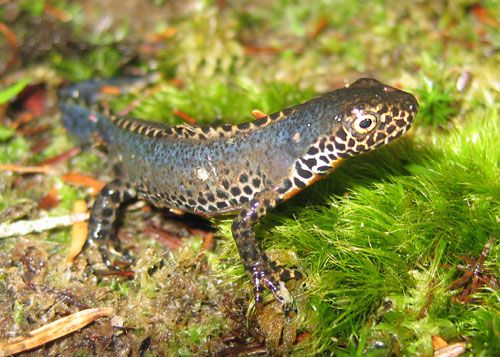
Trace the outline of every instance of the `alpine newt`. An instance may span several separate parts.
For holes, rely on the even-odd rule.
[[[60,93],[60,106],[64,123],[71,133],[88,140],[94,133],[100,137],[118,163],[118,177],[105,185],[96,198],[90,214],[88,241],[90,245],[114,236],[113,226],[120,204],[135,197],[144,198],[156,206],[211,217],[234,212],[236,216],[232,224],[232,233],[245,269],[253,281],[256,302],[261,301],[263,288],[269,288],[279,302],[289,302],[290,297],[283,281],[300,277],[300,273],[275,265],[260,247],[254,233],[254,226],[273,208],[331,172],[341,160],[385,145],[403,134],[409,129],[418,109],[417,101],[412,95],[369,78],[362,78],[350,85],[257,120],[237,125],[201,126],[180,125],[173,127],[122,116],[102,114],[94,105],[101,91],[110,82],[96,81],[84,82],[62,89]],[[102,244],[99,248],[106,264],[111,265]]]

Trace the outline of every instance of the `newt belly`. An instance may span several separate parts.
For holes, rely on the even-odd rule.
[[[107,116],[91,109],[101,90],[109,86],[109,82],[86,82],[63,89],[60,94],[62,116],[67,129],[86,141],[95,133],[104,141],[110,153],[118,163],[119,177],[106,185],[97,196],[91,212],[88,241],[92,243],[106,239],[114,234],[112,227],[121,203],[135,197],[144,198],[159,207],[211,217],[232,212],[237,213],[232,225],[232,232],[245,269],[253,280],[256,300],[261,301],[261,293],[264,288],[270,289],[279,301],[287,302],[290,297],[282,281],[294,277],[297,273],[273,264],[259,246],[253,231],[254,225],[274,207],[330,173],[342,161],[348,157],[372,150],[388,143],[405,133],[409,129],[419,106],[413,95],[365,77],[350,85],[254,121],[238,125],[198,126],[183,125],[172,127],[121,116]],[[111,264],[104,253],[105,263]]]

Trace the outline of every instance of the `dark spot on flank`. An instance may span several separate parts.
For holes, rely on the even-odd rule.
[[[209,205],[207,209],[209,210],[207,211],[213,212],[217,210],[217,207],[213,206],[214,205]]]
[[[239,196],[241,193],[241,191],[239,187],[232,187],[230,191],[233,196]]]
[[[393,107],[392,110],[392,114],[395,118],[396,117],[399,115],[399,109],[397,107]]]
[[[366,143],[369,147],[373,146],[375,142],[374,139],[373,135],[371,135],[367,138]]]
[[[382,140],[386,138],[386,134],[380,132],[380,133],[377,134],[376,139],[378,141]]]
[[[250,123],[248,121],[247,123],[243,123],[238,125],[238,128],[242,130],[248,129],[250,127]]]
[[[342,143],[335,142],[335,146],[337,150],[342,151],[346,150],[345,149],[345,145]]]
[[[319,152],[318,148],[317,148],[313,146],[309,148],[307,152],[308,155],[315,155]]]
[[[299,166],[295,168],[299,176],[301,176],[303,178],[308,179],[312,177],[312,173],[309,171],[302,169],[299,164]]]
[[[334,149],[333,145],[330,143],[326,145],[326,149],[329,151],[333,151]]]
[[[230,204],[234,206],[238,204],[238,200],[234,198],[229,200]]]
[[[228,197],[228,196],[225,192],[221,190],[217,190],[216,192],[216,196],[221,199],[227,199]]]
[[[222,125],[221,127],[223,131],[227,132],[231,132],[232,130],[232,125],[228,124],[224,124],[226,125]]]
[[[305,183],[301,181],[297,178],[294,178],[294,183],[296,187],[300,188],[304,188],[306,187],[306,183]]]
[[[361,152],[366,151],[366,146],[362,144],[358,144],[360,145],[357,145],[355,149],[356,151]]]
[[[213,193],[208,193],[207,196],[207,200],[210,202],[215,202],[215,195],[214,197]]]
[[[248,195],[252,195],[253,193],[253,192],[252,188],[248,185],[247,185],[243,188],[243,192]]]
[[[239,202],[242,204],[248,203],[251,200],[246,196],[242,196],[239,198]]]
[[[329,160],[327,156],[320,156],[319,159],[324,162],[327,163],[329,163]]]
[[[347,136],[346,137],[346,133],[344,129],[342,128],[341,128],[337,131],[336,136],[340,139],[342,140],[340,141],[345,141]]]
[[[259,178],[255,178],[253,179],[252,180],[252,185],[256,188],[260,187],[261,181]]]
[[[324,172],[329,170],[332,168],[329,166],[321,166],[316,169],[320,172]]]
[[[222,201],[221,202],[217,202],[217,204],[216,204],[218,209],[222,209],[227,207],[228,206],[226,202]]]
[[[306,160],[301,160],[309,169],[313,169],[311,168],[313,167],[317,164],[317,160],[315,158],[311,158]]]
[[[196,205],[196,201],[192,199],[188,199],[188,203],[190,206],[194,206]]]
[[[354,147],[355,143],[355,140],[353,138],[349,138],[348,143],[347,141],[347,146],[351,148]]]
[[[200,198],[199,196],[198,201],[201,205],[206,205],[208,202],[205,198],[201,197]]]
[[[230,186],[230,184],[228,180],[226,179],[225,178],[222,182],[222,184],[224,188],[224,189],[228,190]]]
[[[210,132],[211,128],[208,126],[203,126],[202,128],[201,126],[201,130],[204,134],[208,134]]]
[[[248,182],[248,178],[247,174],[244,173],[240,175],[239,180],[241,183],[245,183]]]

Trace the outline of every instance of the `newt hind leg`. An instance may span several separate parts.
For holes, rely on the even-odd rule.
[[[275,262],[270,261],[266,254],[262,251],[257,241],[252,227],[271,209],[275,207],[279,202],[278,193],[271,190],[265,190],[253,198],[246,207],[242,209],[237,217],[232,224],[232,233],[245,269],[253,281],[254,287],[255,301],[258,303],[262,301],[262,292],[267,287],[274,295],[279,302],[287,305],[291,304],[291,297],[283,282],[290,279],[301,279],[302,275],[300,272],[277,266]]]
[[[124,202],[136,197],[136,192],[121,179],[115,179],[104,186],[98,194],[91,210],[88,227],[87,244],[91,246],[97,246],[103,261],[107,267],[112,267],[112,263],[107,252],[114,251],[118,255],[123,257],[129,260],[128,254],[121,252],[115,234],[115,229],[114,225],[120,205]],[[105,246],[111,243],[114,249],[110,249]]]

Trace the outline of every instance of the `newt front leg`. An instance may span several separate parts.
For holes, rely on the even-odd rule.
[[[112,263],[109,258],[108,254],[109,248],[105,247],[101,242],[115,242],[114,252],[120,251],[115,234],[114,225],[120,205],[124,202],[136,197],[136,192],[127,184],[121,179],[115,179],[104,186],[98,194],[91,210],[88,227],[87,244],[92,246],[97,245],[104,263],[108,267],[112,267]],[[126,258],[126,254],[118,253]],[[96,245],[95,241],[102,241]]]
[[[292,278],[301,279],[301,273],[296,271],[278,267],[275,262],[272,262],[262,250],[257,241],[253,229],[257,222],[271,209],[281,202],[276,191],[270,190],[264,190],[253,198],[239,213],[237,217],[232,224],[232,233],[235,241],[246,272],[251,276],[254,286],[255,302],[262,302],[262,292],[266,287],[273,293],[278,301],[285,304],[291,303],[290,295],[283,282]]]

